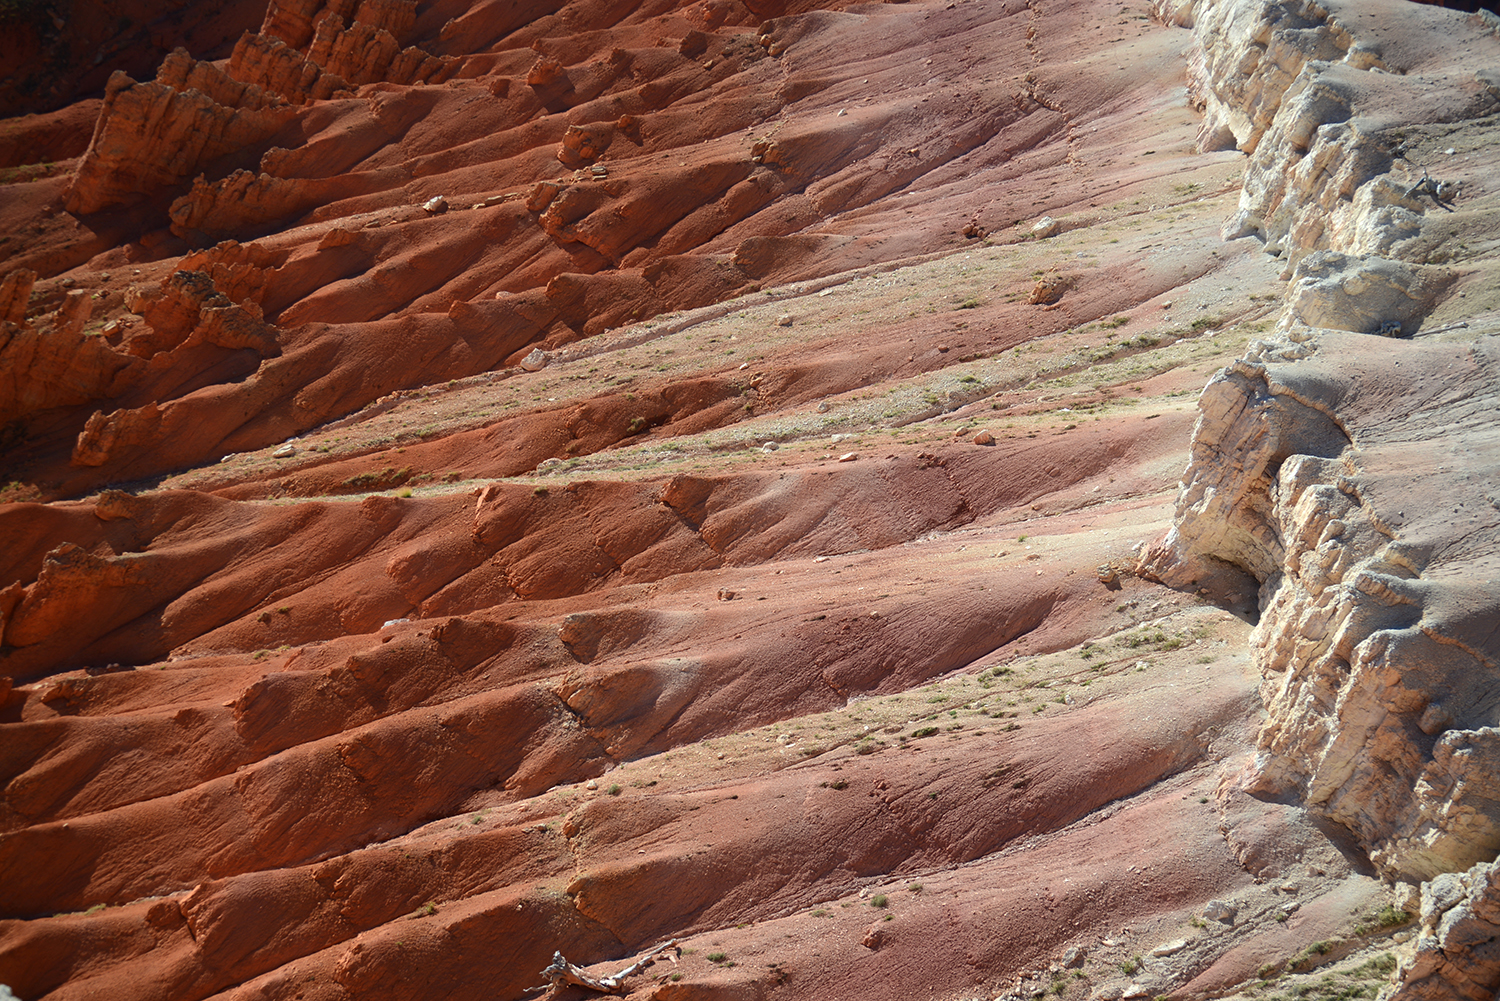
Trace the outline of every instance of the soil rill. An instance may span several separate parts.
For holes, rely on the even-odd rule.
[[[1457,504],[1482,508],[1489,335],[1495,328],[1487,89],[1472,72],[1500,45],[1478,15],[1391,3],[1267,12],[1234,3],[597,4],[298,3],[120,23],[122,39],[149,30],[152,58],[100,45],[90,11],[26,21],[51,61],[18,61],[0,126],[0,882],[0,980],[20,998],[298,999],[591,997],[590,978],[635,999],[1368,997],[1389,984],[1424,998],[1487,975],[1449,926],[1488,913],[1488,824],[1462,750],[1486,747],[1483,687],[1457,659],[1408,660],[1381,633],[1484,654],[1483,600],[1460,584],[1488,566],[1487,521],[1416,515],[1440,478]],[[1388,707],[1373,684],[1382,655],[1407,685]],[[1369,707],[1393,723],[1360,744]]]

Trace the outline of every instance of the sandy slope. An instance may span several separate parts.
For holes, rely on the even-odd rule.
[[[556,950],[601,974],[669,937],[685,951],[628,984],[637,998],[1222,995],[1316,942],[1347,939],[1332,958],[1382,942],[1383,891],[1362,857],[1294,807],[1253,800],[1233,780],[1253,756],[1260,708],[1242,620],[1131,574],[1140,548],[1167,530],[1202,384],[1275,320],[1283,267],[1252,240],[1222,241],[1247,158],[1195,150],[1200,117],[1186,102],[1185,31],[1151,20],[1145,3],[1011,2],[750,6],[714,0],[680,6],[573,3],[523,25],[498,4],[423,7],[395,40],[448,60],[435,83],[368,82],[291,109],[277,131],[89,214],[64,210],[82,160],[13,177],[0,200],[5,266],[39,272],[21,318],[39,334],[10,388],[0,570],[5,696],[0,725],[0,979],[24,998],[521,997]],[[2,123],[17,143],[90,127],[67,110]],[[212,277],[223,303],[174,280],[184,267]],[[1232,904],[1232,922],[1197,917],[1213,897]]]

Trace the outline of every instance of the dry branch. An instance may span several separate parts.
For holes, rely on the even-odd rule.
[[[583,969],[567,961],[560,951],[555,951],[552,963],[540,973],[549,983],[533,989],[540,990],[550,986],[554,991],[566,985],[573,985],[604,993],[616,994],[622,992],[624,980],[654,964],[657,959],[664,958],[676,964],[680,950],[677,946],[678,940],[673,939],[648,951],[642,958],[612,975],[596,978]]]

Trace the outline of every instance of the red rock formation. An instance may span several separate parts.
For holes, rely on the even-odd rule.
[[[68,292],[57,312],[28,323],[25,315],[35,275],[30,271],[14,271],[0,283],[0,314],[8,318],[0,322],[0,426],[20,427],[27,415],[53,408],[74,406],[118,392],[120,386],[139,373],[139,362],[115,350],[98,330],[86,331],[91,305],[88,293],[81,290]]]
[[[238,0],[210,5],[171,4],[165,7],[155,0],[122,0],[109,4],[15,4],[0,12],[0,63],[7,67],[0,83],[0,116],[30,116],[42,112],[52,112],[101,93],[113,71],[122,70],[139,79],[149,77],[168,53],[181,46],[206,57],[220,58],[242,31],[256,27],[264,18],[266,0]],[[83,151],[81,146],[64,156],[75,156]],[[19,162],[38,163],[41,156]],[[85,146],[89,138],[86,133],[80,138]]]
[[[286,114],[277,132],[205,160],[183,120],[158,123],[178,147],[123,155],[113,182],[96,148],[79,168],[84,191],[155,194],[80,221],[63,209],[64,176],[23,178],[0,197],[1,248],[38,272],[0,284],[6,333],[94,324],[128,376],[87,401],[30,411],[6,447],[0,537],[0,979],[24,998],[286,999],[521,997],[556,950],[599,973],[672,936],[687,948],[626,984],[633,998],[1218,997],[1316,941],[1384,952],[1386,891],[1296,806],[1254,799],[1261,706],[1242,621],[1133,575],[1137,549],[1166,527],[1203,381],[1267,331],[1284,264],[1218,232],[1239,198],[1240,154],[1195,152],[1200,120],[1182,103],[1184,35],[1132,8],[994,3],[433,4],[290,0],[224,62],[176,57],[138,103],[166,114]],[[1485,233],[1496,207],[1479,196],[1419,231],[1431,251],[1475,252],[1406,317],[1423,332],[1460,298],[1492,309]],[[1486,177],[1486,123],[1451,120],[1415,141],[1472,184]],[[1440,763],[1399,773],[1483,788],[1457,739],[1443,738]],[[1341,695],[1316,680],[1290,687],[1308,729]],[[1454,935],[1421,953],[1424,972],[1466,968]],[[1067,275],[1062,296],[1028,304],[1037,276]],[[1298,392],[1342,407],[1331,376]],[[1442,396],[1447,384],[1413,369],[1409,389]],[[43,384],[31,363],[15,366],[18,395]],[[1476,688],[1460,721],[1478,732],[1484,700]],[[1420,731],[1443,715],[1401,707]],[[1312,552],[1282,580],[1320,573]]]
[[[195,75],[170,74],[167,79],[139,84],[121,72],[111,77],[95,132],[66,196],[67,211],[84,216],[180,184],[216,160],[270,137],[296,114],[290,107],[255,103],[259,95],[245,108],[221,104],[202,91],[174,89],[174,78],[185,84]],[[199,75],[217,84],[229,79],[208,71]]]

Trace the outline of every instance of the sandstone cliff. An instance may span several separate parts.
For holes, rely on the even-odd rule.
[[[112,99],[82,160],[5,177],[0,297],[8,391],[28,408],[5,426],[0,525],[0,979],[24,998],[299,999],[529,997],[554,949],[601,975],[675,936],[685,950],[627,981],[632,1000],[1216,997],[1311,990],[1367,997],[1394,972],[1414,998],[1493,991],[1493,587],[1488,423],[1496,358],[1490,146],[1490,22],[1403,4],[1006,2],[414,4],[411,0],[287,0],[216,60],[191,45]],[[72,121],[63,115],[5,133],[49,137]],[[116,200],[82,219],[67,208],[73,196]]]
[[[1238,781],[1255,794],[1301,802],[1350,829],[1388,880],[1422,885],[1423,933],[1399,974],[1402,997],[1486,997],[1500,981],[1479,945],[1498,899],[1486,875],[1500,847],[1500,791],[1495,781],[1500,732],[1493,710],[1497,658],[1496,435],[1488,416],[1500,379],[1492,337],[1493,261],[1448,267],[1486,227],[1497,196],[1477,182],[1476,137],[1500,99],[1491,68],[1500,43],[1493,16],[1445,21],[1443,33],[1408,35],[1365,5],[1298,3],[1263,12],[1251,4],[1209,3],[1164,5],[1196,32],[1194,91],[1206,114],[1199,141],[1209,147],[1234,144],[1251,154],[1239,210],[1225,226],[1226,239],[1254,237],[1287,261],[1288,288],[1277,342],[1259,343],[1206,387],[1172,532],[1144,563],[1147,573],[1208,593],[1259,619],[1252,640],[1267,714],[1253,764]],[[1439,18],[1435,11],[1410,9],[1413,19]]]

